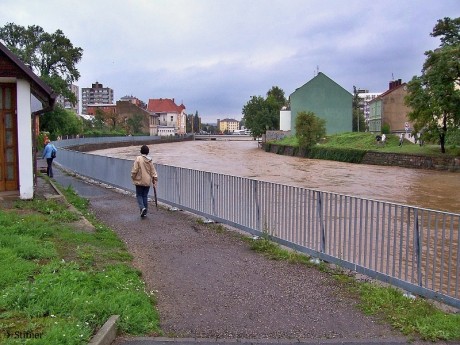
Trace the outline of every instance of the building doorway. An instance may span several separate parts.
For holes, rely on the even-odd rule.
[[[17,135],[17,120],[16,97],[16,84],[7,83],[7,84],[0,83],[0,192],[5,191],[14,191],[19,189],[18,158]]]

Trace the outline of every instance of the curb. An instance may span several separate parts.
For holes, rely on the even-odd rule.
[[[45,199],[50,200],[52,199],[57,200],[61,200],[65,203],[66,203],[69,209],[73,212],[77,213],[80,217],[80,221],[84,224],[86,228],[91,230],[94,231],[95,229],[94,225],[84,217],[84,215],[69,202],[68,201],[65,196],[51,179],[47,180],[58,195],[53,195],[45,194]]]
[[[90,341],[87,345],[109,345],[115,340],[117,331],[116,323],[120,316],[118,315],[112,315],[106,322],[99,330],[96,334]]]
[[[49,179],[48,180],[49,184],[50,184],[57,194],[58,195],[53,195],[45,194],[45,198],[48,199],[63,199],[67,204],[67,202],[65,199],[65,197],[57,187],[54,182],[53,182],[51,178]]]

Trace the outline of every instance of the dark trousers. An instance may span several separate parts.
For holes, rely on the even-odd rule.
[[[142,186],[136,185],[136,197],[140,210],[144,209],[142,208],[148,209],[148,195],[150,187],[151,186]]]
[[[45,159],[47,160],[47,175],[52,178],[53,178],[53,173],[52,166],[53,158],[49,158]]]

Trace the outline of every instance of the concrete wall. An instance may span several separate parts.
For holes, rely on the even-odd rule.
[[[193,140],[193,136],[183,137],[168,137],[164,138],[156,136],[156,137],[151,136],[149,137],[120,137],[120,139],[126,138],[131,140],[122,140],[116,141],[117,138],[86,138],[89,139],[102,139],[100,140],[74,140],[76,139],[53,142],[58,147],[65,147],[71,150],[85,152],[119,147],[136,146],[149,145],[165,143],[185,141],[189,141]]]

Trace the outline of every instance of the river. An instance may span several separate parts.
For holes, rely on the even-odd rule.
[[[259,148],[256,141],[188,141],[184,142],[149,145],[150,154],[157,163],[250,178],[277,183],[373,199],[382,200],[438,210],[460,213],[460,174],[451,172],[357,164],[284,156],[266,152]],[[134,159],[139,153],[140,147],[127,147],[99,150],[91,153],[119,158]]]

